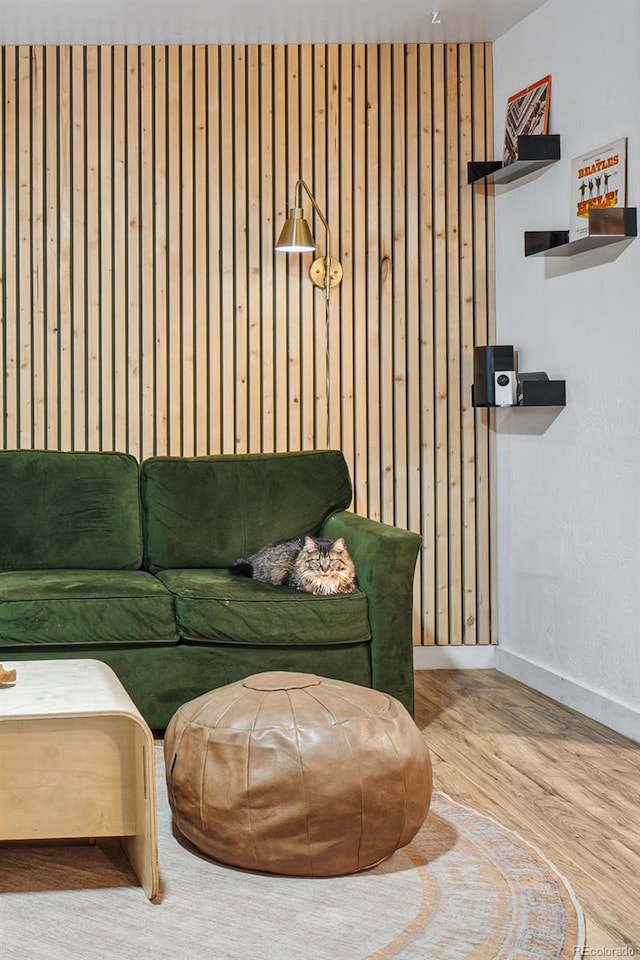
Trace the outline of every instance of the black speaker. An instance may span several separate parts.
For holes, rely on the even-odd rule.
[[[513,374],[515,370],[515,353],[513,345],[493,345],[489,346],[475,347],[474,354],[474,372],[473,397],[472,401],[474,406],[492,406],[496,405],[495,386],[495,375],[497,371],[509,371]]]

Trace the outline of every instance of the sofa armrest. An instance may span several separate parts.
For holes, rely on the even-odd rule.
[[[343,537],[354,562],[359,587],[367,596],[371,632],[372,686],[399,699],[413,716],[414,710],[414,685],[412,623],[413,589],[415,566],[422,539],[418,534],[362,517],[342,510],[328,518],[321,531],[322,536],[331,539]]]

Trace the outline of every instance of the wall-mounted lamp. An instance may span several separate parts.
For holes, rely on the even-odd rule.
[[[313,261],[309,270],[310,279],[314,285],[325,290],[325,295],[328,301],[330,290],[341,282],[343,275],[343,270],[339,261],[331,257],[331,233],[327,222],[305,180],[299,179],[295,186],[295,206],[289,209],[289,214],[275,246],[276,251],[292,253],[312,252],[317,248],[301,204],[301,193],[304,188],[319,219],[327,232],[327,246],[326,255]]]

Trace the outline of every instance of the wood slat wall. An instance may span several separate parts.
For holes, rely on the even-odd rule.
[[[415,640],[425,644],[490,643],[488,440],[470,405],[473,345],[486,342],[492,303],[492,243],[490,199],[466,185],[466,162],[491,150],[491,48],[487,45],[351,45],[2,47],[0,136],[1,442],[4,448],[126,450],[140,457],[341,447],[353,473],[356,512],[421,532],[424,545],[415,587]],[[328,307],[305,275],[311,258],[276,254],[272,248],[299,176],[308,181],[331,227],[345,276]],[[315,222],[319,253],[326,249],[322,226]]]

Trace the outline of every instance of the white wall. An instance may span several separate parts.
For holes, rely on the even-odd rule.
[[[623,136],[628,137],[628,207],[640,204],[640,3],[636,0],[611,0],[607,3],[550,0],[494,44],[496,157],[501,156],[507,96],[548,74],[552,75],[550,132],[561,134],[562,160],[542,173],[496,189],[496,341],[518,347],[520,370],[546,370],[551,377],[567,380],[567,407],[553,420],[549,411],[514,410],[496,411],[498,612],[498,667],[638,740],[640,731],[640,240],[563,260],[523,256],[523,232],[528,229],[568,229],[571,158]]]

